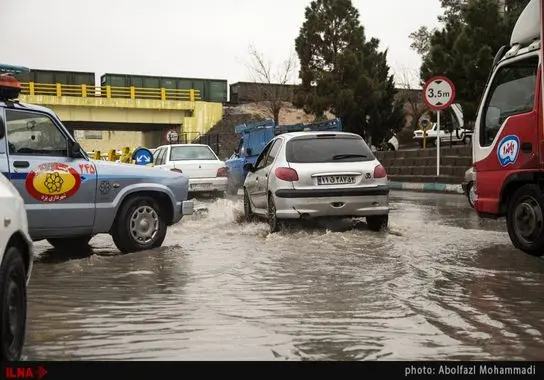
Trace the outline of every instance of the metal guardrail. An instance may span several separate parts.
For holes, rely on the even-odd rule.
[[[123,87],[79,85],[70,85],[58,83],[53,84],[45,83],[26,82],[21,84],[22,88],[21,94],[26,95],[45,95],[61,97],[61,96],[84,97],[92,97],[138,99],[173,100],[176,101],[194,101],[201,100],[200,90],[191,89],[178,89],[156,88]]]

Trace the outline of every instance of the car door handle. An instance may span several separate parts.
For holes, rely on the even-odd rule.
[[[28,168],[30,165],[28,161],[14,161],[13,164],[14,167],[17,168]]]

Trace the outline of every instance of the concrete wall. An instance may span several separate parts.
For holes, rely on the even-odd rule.
[[[99,150],[104,153],[112,149],[120,149],[125,146],[133,147],[144,146],[145,139],[144,135],[151,133],[147,133],[136,131],[91,131],[75,130],[74,135],[76,139],[87,152],[95,150]]]

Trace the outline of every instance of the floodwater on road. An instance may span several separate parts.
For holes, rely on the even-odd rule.
[[[296,226],[276,234],[269,234],[266,223],[242,223],[242,202],[240,198],[203,201],[209,211],[187,217],[170,229],[163,247],[153,251],[122,255],[117,252],[109,236],[97,236],[92,241],[93,255],[81,259],[57,260],[46,242],[38,242],[36,248],[39,253],[29,287],[29,315],[25,359],[32,360],[443,360],[453,359],[480,360],[537,360],[544,357],[544,305],[542,293],[544,281],[544,260],[528,256],[512,248],[503,221],[481,220],[469,207],[464,196],[396,192],[391,197],[390,232],[376,233],[366,230],[364,223],[337,222],[320,226]]]

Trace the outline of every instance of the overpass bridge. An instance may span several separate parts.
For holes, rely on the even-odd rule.
[[[56,84],[27,82],[22,84],[22,90],[19,101],[45,106],[53,110],[87,151],[117,149],[123,146],[144,146],[152,148],[165,143],[166,132],[171,129],[175,129],[181,137],[182,142],[193,141],[210,130],[223,117],[223,104],[219,103],[202,101],[198,90],[192,89],[188,90],[176,89],[123,87]]]

